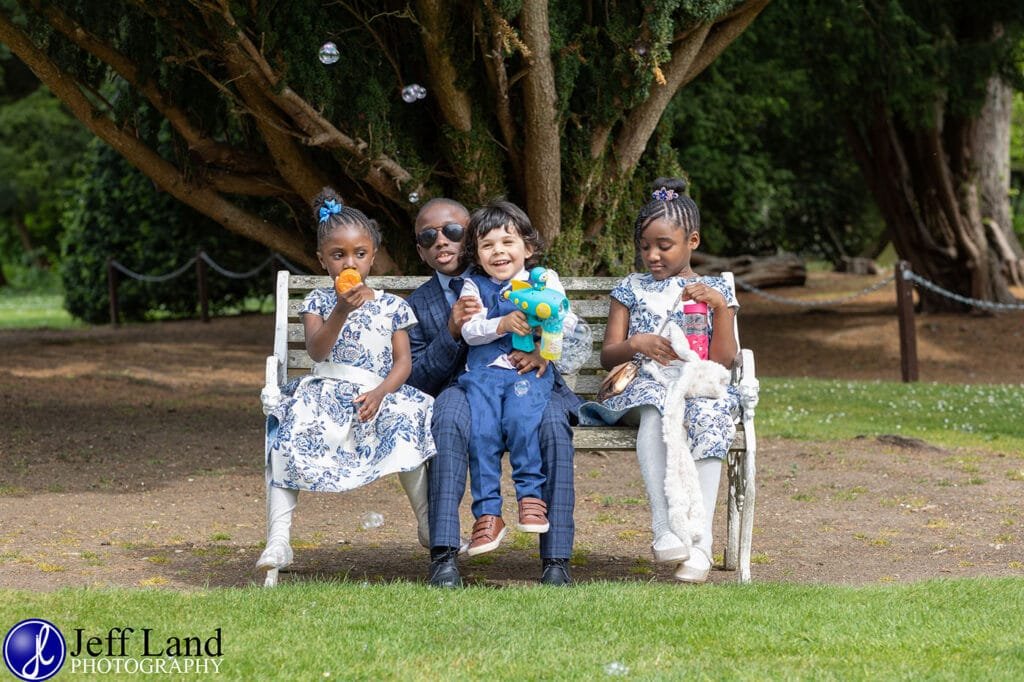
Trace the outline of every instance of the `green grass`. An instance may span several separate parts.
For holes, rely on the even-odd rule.
[[[71,316],[63,307],[63,295],[59,293],[40,293],[0,289],[0,329],[29,328],[62,328],[82,327],[82,323]]]
[[[807,440],[825,440],[893,434],[920,439],[939,447],[970,446],[1005,452],[1024,453],[1024,385],[958,385],[927,383],[872,382],[797,378],[762,378],[756,421],[759,435]]]
[[[592,583],[566,590],[470,588],[446,593],[414,584],[309,583],[266,589],[220,589],[183,594],[162,590],[67,590],[44,594],[0,589],[0,627],[6,629],[22,618],[41,617],[55,623],[68,638],[83,627],[86,635],[104,637],[111,627],[135,627],[126,651],[130,657],[141,654],[141,628],[152,628],[151,642],[162,642],[169,636],[209,638],[221,627],[220,680],[359,679],[596,679],[620,675],[635,679],[1006,679],[1024,679],[1024,631],[1019,616],[1024,597],[1024,579],[979,579],[854,588],[827,586],[767,584],[689,587],[640,583]]]

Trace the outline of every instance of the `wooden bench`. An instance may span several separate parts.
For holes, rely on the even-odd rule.
[[[730,448],[727,459],[728,492],[727,539],[723,563],[727,570],[739,569],[738,581],[750,581],[750,564],[755,495],[755,463],[756,447],[754,415],[759,393],[753,355],[749,349],[741,349],[731,375],[741,395],[741,415],[737,421],[737,435]],[[290,378],[310,372],[313,363],[305,350],[303,325],[298,313],[301,303],[312,288],[332,286],[327,276],[298,276],[280,270],[277,281],[274,355],[267,357],[265,393],[276,393]],[[614,277],[566,277],[561,279],[574,311],[588,322],[593,332],[595,349],[578,374],[566,377],[566,381],[584,400],[593,398],[605,373],[600,365],[599,356],[609,309],[609,292],[621,279]],[[605,427],[574,427],[574,444],[577,451],[636,450],[636,427],[609,426]],[[380,276],[367,279],[368,286],[405,296],[427,280],[421,276]],[[735,292],[732,273],[727,272],[722,275]],[[738,348],[738,326],[734,325]]]

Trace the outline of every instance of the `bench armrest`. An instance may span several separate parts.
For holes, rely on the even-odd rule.
[[[275,354],[267,357],[266,361],[265,376],[265,385],[261,392],[260,396],[264,414],[267,415],[280,404],[281,398],[281,392],[278,383],[278,373],[279,359]]]
[[[739,393],[744,420],[752,420],[759,398],[759,382],[756,377],[753,351],[749,349],[741,349],[736,372],[738,380],[736,382]]]

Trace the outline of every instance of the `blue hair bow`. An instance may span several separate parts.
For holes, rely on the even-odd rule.
[[[656,200],[667,202],[678,198],[679,194],[674,190],[662,187],[652,193],[652,197]]]
[[[319,222],[324,222],[328,220],[330,216],[342,212],[343,204],[332,199],[329,199],[324,202],[324,206],[319,209]]]

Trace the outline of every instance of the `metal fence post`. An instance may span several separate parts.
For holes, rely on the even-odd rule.
[[[117,272],[113,264],[115,259],[108,257],[107,262],[108,295],[109,305],[109,312],[111,325],[115,327],[119,325],[119,305],[117,283]]]
[[[910,265],[907,261],[897,261],[895,268],[897,306],[899,325],[901,368],[902,381],[906,383],[918,381],[918,365],[916,347],[916,329],[914,316],[913,293],[913,283],[905,277],[905,273],[911,270]]]
[[[197,287],[201,321],[207,323],[209,322],[209,310],[207,290],[206,271],[206,263],[203,257],[204,253],[202,249],[196,251],[196,265]]]

